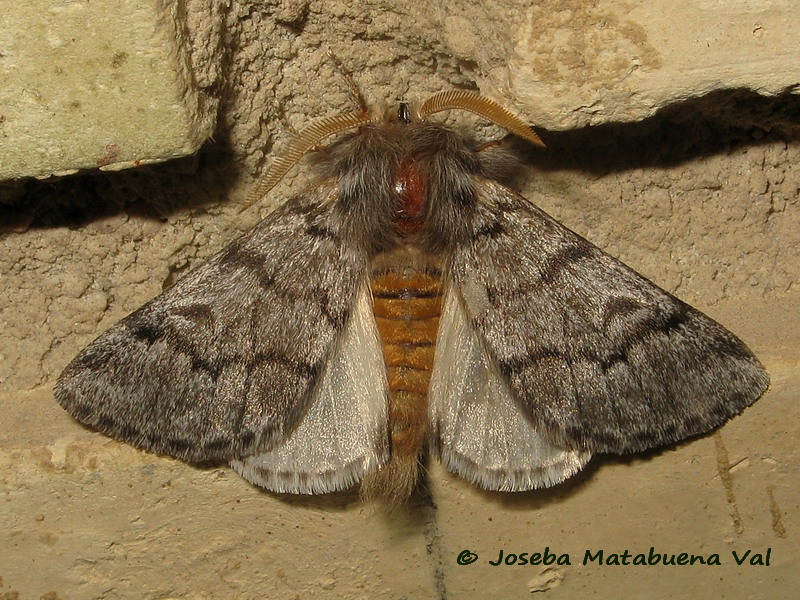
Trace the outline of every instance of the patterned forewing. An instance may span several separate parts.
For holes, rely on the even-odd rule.
[[[748,348],[736,337],[707,316],[685,304],[563,226],[512,191],[490,180],[478,183],[478,206],[472,221],[470,239],[455,249],[450,273],[460,293],[473,327],[480,332],[517,400],[555,445],[597,452],[630,452],[669,443],[712,429],[756,400],[768,384],[768,376]]]
[[[191,461],[227,460],[267,448],[281,440],[302,415],[334,342],[347,321],[359,283],[364,277],[364,257],[340,237],[341,219],[335,207],[335,187],[321,186],[288,203],[159,296],[108,330],[78,355],[59,378],[55,397],[75,418],[107,434],[140,447]]]
[[[386,462],[389,453],[386,372],[382,357],[377,329],[372,311],[371,295],[365,281],[361,287],[346,326],[328,359],[312,396],[309,407],[298,425],[282,443],[268,451],[231,461],[231,465],[248,481],[277,492],[300,493],[324,493],[349,487]]]

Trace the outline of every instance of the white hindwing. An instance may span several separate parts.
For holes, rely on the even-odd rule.
[[[432,448],[441,458],[447,469],[486,489],[504,491],[522,491],[554,485],[573,475],[583,467],[592,455],[587,452],[567,450],[553,446],[539,434],[513,398],[506,382],[467,318],[460,293],[451,284],[446,293],[438,336],[429,398],[429,418],[432,425]]]
[[[387,404],[388,385],[368,290],[365,285],[359,292],[349,321],[327,363],[310,403],[309,409],[298,425],[286,440],[269,451],[230,462],[231,466],[248,481],[273,491],[287,493],[325,493],[350,487],[366,474],[384,463],[388,459]]]

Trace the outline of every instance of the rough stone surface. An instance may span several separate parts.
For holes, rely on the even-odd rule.
[[[210,92],[209,65],[201,50],[219,40],[219,22],[190,38],[189,25],[179,2],[124,0],[110,2],[32,0],[3,3],[0,35],[0,179],[62,175],[89,168],[118,169],[146,163],[158,162],[194,153],[211,134],[215,124],[217,100]]]
[[[507,84],[510,96],[521,101],[542,126],[559,129],[615,121],[634,121],[650,116],[665,106],[722,89],[746,88],[770,96],[795,88],[800,81],[800,45],[788,24],[799,15],[796,2],[722,2],[700,1],[679,4],[662,0],[633,3],[622,0],[544,0],[519,8],[523,18],[515,33],[515,50],[507,56],[508,68],[496,71],[495,84]]]
[[[800,357],[800,297],[798,97],[780,91],[797,82],[797,61],[785,66],[794,17],[782,3],[576,3],[562,15],[547,2],[434,4],[421,11],[418,1],[192,2],[181,5],[191,39],[196,85],[217,92],[222,104],[214,140],[194,156],[120,172],[91,172],[53,182],[20,182],[0,188],[0,416],[0,524],[0,598],[228,599],[233,598],[524,598],[537,591],[552,599],[664,596],[792,599],[800,583],[797,542]],[[263,205],[241,214],[238,209],[250,181],[285,143],[288,129],[353,107],[347,89],[324,49],[335,51],[372,103],[459,87],[481,89],[543,125],[547,151],[530,152],[516,186],[562,222],[730,328],[749,344],[771,372],[772,387],[762,399],[715,434],[679,446],[624,459],[599,457],[579,477],[555,489],[521,494],[483,493],[431,464],[428,483],[435,506],[415,506],[388,516],[361,504],[353,493],[299,499],[262,493],[225,468],[201,470],[116,443],[75,423],[52,401],[52,383],[72,356],[99,333],[153,296],[308,181],[304,164],[290,173]],[[652,546],[656,553],[720,554],[721,566],[582,566],[585,551],[647,553]],[[491,566],[499,553],[545,552],[570,555],[571,565]],[[756,21],[762,29],[759,53],[732,34]],[[479,139],[497,134],[473,118],[456,115],[452,122],[474,129]],[[474,564],[459,567],[455,560],[464,549],[480,556]],[[770,549],[771,566],[749,565],[749,559]],[[737,567],[732,552],[752,554]]]

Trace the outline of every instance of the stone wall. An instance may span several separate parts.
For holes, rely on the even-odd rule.
[[[800,9],[795,2],[754,3],[577,1],[429,3],[404,1],[213,1],[97,2],[26,2],[3,10],[14,23],[0,32],[0,68],[7,67],[0,97],[0,162],[7,181],[0,186],[0,476],[1,488],[0,599],[457,598],[522,598],[543,590],[549,598],[719,597],[788,598],[799,583],[797,544],[791,542],[798,510],[798,402],[800,371],[798,196],[799,55],[795,27]],[[260,492],[225,467],[202,469],[128,447],[78,425],[53,401],[52,384],[67,362],[94,337],[204,260],[310,180],[305,163],[291,172],[261,205],[240,213],[247,188],[285,144],[293,128],[354,108],[347,87],[326,50],[334,51],[372,105],[458,88],[475,89],[506,104],[538,128],[549,149],[528,154],[515,186],[555,218],[728,327],[748,343],[771,373],[772,387],[761,400],[714,434],[666,449],[626,458],[597,457],[579,477],[550,490],[510,494],[482,492],[431,463],[427,479],[432,502],[387,515],[350,493],[298,498]],[[582,563],[586,552],[646,554],[719,555],[721,566],[621,566]],[[545,548],[572,563],[492,566],[499,553],[545,553]],[[469,115],[449,118],[482,140],[499,132]],[[464,549],[480,556],[473,565],[456,564]],[[770,566],[749,564],[769,550]]]

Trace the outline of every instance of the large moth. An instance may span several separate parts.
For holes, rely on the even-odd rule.
[[[326,493],[362,482],[362,490],[396,499],[407,497],[418,481],[421,456],[427,446],[450,470],[485,489],[515,491],[555,485],[579,471],[594,453],[629,453],[671,443],[713,429],[756,400],[768,386],[768,376],[750,350],[729,331],[578,236],[492,177],[499,146],[490,143],[475,149],[455,130],[428,120],[432,114],[449,109],[467,109],[536,144],[540,138],[514,114],[474,92],[453,91],[376,115],[365,110],[323,120],[301,131],[251,195],[258,199],[302,157],[331,135],[352,131],[316,153],[320,182],[291,199],[204,264],[100,336],[71,362],[56,384],[55,397],[76,419],[129,444],[194,463],[226,461],[249,481],[277,492]]]

